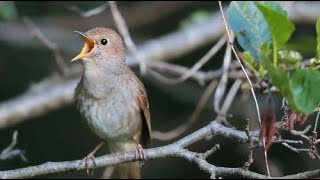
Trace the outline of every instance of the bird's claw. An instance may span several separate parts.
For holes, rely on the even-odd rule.
[[[85,165],[87,174],[90,176],[90,175],[93,176],[93,170],[95,169],[96,165],[95,159],[94,155],[90,153],[90,154],[85,157],[85,159],[84,157],[80,163],[80,165],[82,165],[84,161]],[[89,168],[88,164],[89,160],[91,160],[93,165],[93,167]]]
[[[141,164],[139,165],[143,166],[145,162],[147,159],[147,158],[144,151],[143,146],[142,148],[141,144],[138,144],[136,150],[137,148],[136,155],[136,156],[139,160],[140,158]]]

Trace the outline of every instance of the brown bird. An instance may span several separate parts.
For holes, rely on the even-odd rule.
[[[121,36],[113,30],[108,28],[98,27],[83,33],[75,31],[81,35],[85,42],[82,51],[72,61],[82,59],[82,64],[84,69],[82,77],[75,90],[75,98],[77,102],[77,107],[80,113],[94,133],[100,137],[108,146],[111,153],[115,153],[133,151],[137,150],[138,154],[141,159],[145,158],[141,148],[146,146],[150,139],[151,131],[151,127],[148,98],[144,86],[125,62],[125,48]],[[116,170],[120,178],[140,178],[140,166],[139,162],[132,162],[123,164],[117,166]],[[94,151],[87,156],[90,158],[97,150],[101,145],[101,143]]]

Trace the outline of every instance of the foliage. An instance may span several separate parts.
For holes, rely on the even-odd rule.
[[[294,25],[289,19],[286,11],[276,2],[258,2],[244,1],[238,2],[231,2],[227,12],[228,18],[228,22],[233,30],[240,45],[245,51],[243,54],[243,59],[247,66],[254,72],[257,77],[261,77],[269,79],[279,90],[282,95],[287,98],[289,105],[296,113],[309,114],[313,112],[315,108],[319,106],[320,102],[320,93],[318,93],[320,86],[320,72],[317,70],[320,64],[320,20],[318,19],[316,27],[317,33],[317,43],[316,56],[309,61],[310,66],[306,67],[302,65],[302,56],[299,52],[289,49],[284,49],[295,29]]]
[[[0,1],[0,20],[9,20],[16,19],[18,16],[17,11],[15,5],[13,1]]]
[[[195,22],[200,22],[205,19],[209,18],[211,14],[210,12],[205,10],[199,9],[192,13],[186,18],[180,22],[180,27],[182,28],[186,28],[190,26],[190,25],[194,25]]]

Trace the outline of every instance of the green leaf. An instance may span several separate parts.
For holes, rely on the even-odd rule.
[[[209,11],[203,10],[195,10],[197,11],[193,12],[186,18],[180,22],[180,28],[186,28],[193,24],[193,26],[195,22],[200,22],[204,20],[209,18],[211,14]]]
[[[257,62],[259,61],[254,60],[254,59],[249,52],[245,51],[244,53],[243,51],[243,58],[245,65],[253,71],[256,77],[262,77],[267,73],[265,69]]]
[[[290,39],[290,41],[283,46],[282,45],[282,49],[288,49],[297,51],[303,54],[310,54],[314,53],[314,50],[317,46],[317,38],[316,36],[308,35],[300,35],[299,37],[295,37]]]
[[[257,1],[254,3],[260,4],[258,5],[266,6],[272,9],[276,10],[281,13],[285,15],[287,15],[287,12],[282,8],[280,4],[275,1]]]
[[[266,21],[263,16],[263,15],[254,2],[248,1],[232,1],[229,6],[227,12],[228,22],[230,26],[234,32],[241,47],[247,51],[252,55],[255,60],[262,61],[262,57],[261,48],[265,43],[269,45],[272,43],[272,39],[271,32]]]
[[[255,75],[256,75],[260,74],[258,72],[260,66],[258,62],[255,60],[254,59],[248,51],[244,51],[243,54],[243,58],[244,62],[246,65],[248,67],[253,71]]]
[[[320,15],[317,19],[316,27],[317,37],[317,44],[316,59],[318,59],[319,61],[320,57]]]
[[[288,99],[288,102],[292,102],[292,94],[291,94],[289,85],[290,79],[289,75],[283,71],[279,68],[275,68],[275,67],[271,65],[270,61],[264,61],[265,67],[267,67],[268,73],[269,76],[272,81],[273,85],[274,85],[279,89],[280,93]]]
[[[274,2],[263,3],[259,2],[255,2],[257,6],[263,14],[264,17],[267,22],[272,34],[273,39],[273,43],[277,43],[277,47],[284,44],[288,41],[292,34],[295,29],[294,25],[289,19],[286,12],[282,8],[278,3]]]
[[[10,20],[15,19],[18,17],[17,11],[15,5],[13,1],[0,1],[0,19],[6,20]]]
[[[279,67],[272,66],[270,62],[264,62],[268,70],[268,74],[271,79],[273,84],[278,88],[282,96],[286,97],[288,101],[290,107],[296,112],[301,113],[308,114],[312,113],[314,109],[320,105],[320,95],[319,91],[320,87],[320,72],[316,70],[308,69],[296,70],[290,75],[281,70]]]
[[[291,82],[291,90],[294,102],[295,107],[297,111],[303,113],[307,114],[312,113],[315,108],[319,106],[320,99],[320,95],[319,91],[320,87],[320,72],[316,70],[308,69],[304,69],[300,70],[296,70],[292,75]]]

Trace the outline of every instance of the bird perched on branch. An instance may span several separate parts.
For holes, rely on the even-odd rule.
[[[141,146],[145,147],[150,139],[151,131],[151,125],[149,109],[149,105],[145,88],[141,82],[130,68],[125,62],[125,49],[122,38],[118,33],[111,29],[107,28],[98,27],[83,33],[75,30],[84,40],[84,45],[82,51],[71,61],[81,60],[84,69],[82,77],[75,90],[75,98],[77,102],[77,107],[80,113],[94,133],[100,137],[108,146],[111,153],[117,153],[137,150],[140,160],[146,159]],[[120,178],[140,178],[140,166],[139,162],[131,162],[122,164],[117,166],[116,170]],[[96,149],[87,156],[84,160],[92,159],[94,154],[101,145],[101,143]]]

